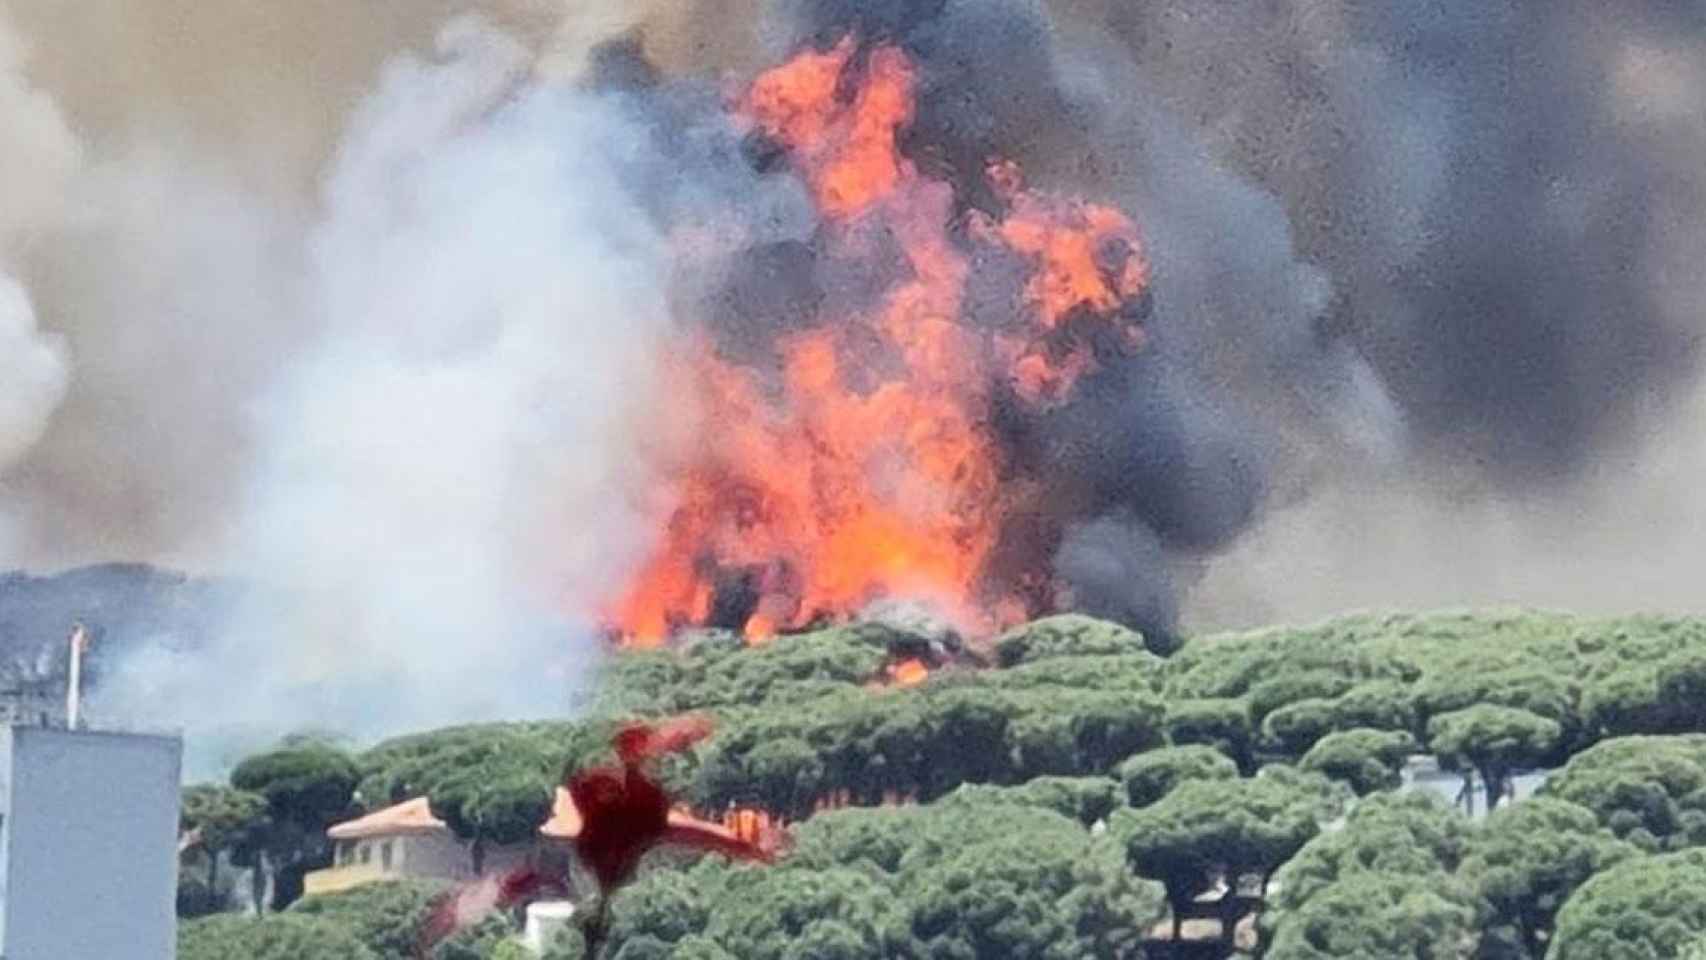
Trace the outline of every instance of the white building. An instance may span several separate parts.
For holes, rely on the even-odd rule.
[[[0,958],[7,960],[169,960],[175,956],[175,903],[182,741],[174,737],[0,725]]]
[[[543,954],[560,934],[572,926],[576,908],[572,901],[549,900],[531,903],[526,909],[524,930],[521,941],[535,954]]]

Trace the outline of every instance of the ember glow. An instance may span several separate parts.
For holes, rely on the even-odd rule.
[[[929,676],[929,668],[920,660],[912,658],[890,666],[887,670],[890,682],[897,686],[910,687],[922,684]]]
[[[993,419],[1001,402],[1037,412],[1066,401],[1107,350],[1128,354],[1142,344],[1137,307],[1149,274],[1135,225],[1119,210],[1029,189],[1015,163],[990,157],[983,186],[997,201],[994,212],[966,208],[954,184],[924,173],[901,148],[914,111],[915,69],[902,50],[847,40],[827,50],[809,50],[758,77],[731,108],[745,126],[780,150],[806,184],[822,219],[819,246],[830,261],[880,278],[879,289],[854,309],[831,305],[775,338],[775,369],[733,361],[706,338],[684,342],[669,361],[704,416],[701,436],[657,496],[668,519],[647,562],[606,612],[613,629],[632,645],[657,645],[686,625],[738,627],[755,642],[787,629],[848,617],[880,598],[920,599],[969,634],[983,633],[1036,613],[1049,575],[1046,554],[1021,579],[991,577],[986,565],[1007,523],[1025,514],[1037,482],[1011,472]],[[968,309],[968,284],[997,271],[1013,272],[1012,295],[995,322]]]

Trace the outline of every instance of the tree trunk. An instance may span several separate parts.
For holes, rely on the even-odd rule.
[[[1240,908],[1243,902],[1238,894],[1236,877],[1228,884],[1228,888],[1222,899],[1220,914],[1221,932],[1221,942],[1230,957],[1235,939],[1237,927],[1242,918],[1242,914]]]
[[[219,851],[208,848],[209,862],[207,873],[207,882],[210,895],[218,899],[218,882]]]
[[[274,912],[283,911],[303,895],[304,878],[309,868],[308,862],[298,856],[294,856],[287,862],[276,866],[271,872],[271,889],[269,894]]]
[[[251,869],[250,883],[252,902],[252,908],[257,916],[266,913],[268,871],[266,854],[262,852],[255,855]]]
[[[1487,791],[1486,809],[1489,814],[1496,808],[1503,797],[1507,784],[1507,776],[1505,771],[1492,768],[1482,768],[1480,774]]]
[[[474,839],[471,846],[471,864],[476,877],[482,875],[485,852],[483,838],[477,835]]]
[[[608,900],[604,894],[599,894],[595,910],[582,932],[586,945],[586,957],[590,960],[598,960],[604,950],[609,931]]]

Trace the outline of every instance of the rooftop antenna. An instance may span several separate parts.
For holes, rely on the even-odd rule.
[[[70,648],[69,677],[67,695],[67,730],[77,730],[80,720],[81,662],[87,647],[88,639],[86,628],[80,621],[73,625],[69,639]]]

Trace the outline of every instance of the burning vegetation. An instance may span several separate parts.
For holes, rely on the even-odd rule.
[[[1016,459],[1012,441],[1027,422],[1073,402],[1081,380],[1144,346],[1149,270],[1136,224],[1118,209],[1031,188],[1014,162],[988,155],[975,183],[959,183],[913,135],[918,69],[901,47],[848,36],[760,74],[731,106],[754,155],[801,178],[821,220],[815,237],[780,270],[843,278],[837,289],[793,303],[778,330],[755,347],[708,334],[689,338],[667,362],[701,410],[705,432],[656,495],[669,519],[649,557],[606,614],[615,631],[631,645],[654,646],[688,625],[740,630],[753,643],[780,631],[848,617],[882,599],[920,600],[964,632],[985,634],[1061,605],[1050,563],[1063,532],[1060,514],[1044,507],[1049,479]],[[925,665],[912,662],[895,671],[895,683],[917,683]],[[753,251],[749,269],[773,269],[778,250]]]

